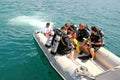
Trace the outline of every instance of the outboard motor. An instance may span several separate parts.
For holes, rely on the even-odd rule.
[[[58,48],[59,43],[61,39],[62,32],[60,30],[56,30],[56,35],[52,46],[51,51],[52,54],[56,54],[56,52]]]
[[[54,34],[54,31],[52,31],[47,40],[45,46],[48,48],[52,47],[51,46]]]

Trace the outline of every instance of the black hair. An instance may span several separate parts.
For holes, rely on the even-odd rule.
[[[96,32],[98,32],[98,30],[96,26],[92,26],[91,29],[92,30]]]
[[[46,25],[50,25],[50,23],[46,23]]]
[[[73,32],[72,31],[68,31],[67,34],[68,35],[73,35]]]

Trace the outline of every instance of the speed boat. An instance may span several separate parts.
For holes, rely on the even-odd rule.
[[[51,54],[51,48],[47,48],[45,45],[48,38],[47,39],[45,35],[44,37],[44,34],[40,31],[35,31],[33,34],[33,36],[35,40],[41,49],[48,60],[50,64],[61,77],[65,80],[119,80],[120,78],[120,58],[108,50],[103,47],[102,47],[98,50],[97,51],[95,56],[95,60],[91,59],[84,60],[80,59],[79,58],[79,57],[84,55],[85,54],[78,55],[80,54],[75,54],[74,57],[75,59],[73,61],[69,59],[67,55],[63,55],[57,54],[55,55]]]

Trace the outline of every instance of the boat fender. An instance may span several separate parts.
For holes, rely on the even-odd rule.
[[[55,38],[55,39],[52,46],[51,51],[52,54],[56,54],[56,52],[58,48],[59,43],[61,39],[61,36],[60,35],[56,35]]]
[[[48,49],[49,48],[51,47],[54,34],[54,31],[52,31],[47,40],[45,45]]]

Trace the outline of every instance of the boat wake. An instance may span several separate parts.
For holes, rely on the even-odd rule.
[[[53,26],[53,22],[48,21],[46,20],[40,19],[35,16],[18,16],[14,18],[13,18],[8,21],[8,24],[13,25],[17,26],[15,25],[20,26],[25,26],[25,25],[29,26],[27,25],[35,27],[42,29],[43,32],[44,28],[43,28],[46,24],[48,22],[52,23],[51,24],[51,28]]]

